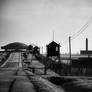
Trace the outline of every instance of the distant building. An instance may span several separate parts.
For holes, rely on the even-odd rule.
[[[81,55],[92,55],[92,51],[88,51],[82,50],[80,51]]]
[[[1,49],[4,49],[6,51],[26,51],[28,47],[26,44],[18,42],[13,42],[15,43],[11,43],[1,47]]]
[[[80,54],[85,55],[92,55],[92,50],[88,50],[88,38],[86,38],[86,50],[82,50],[81,49]]]

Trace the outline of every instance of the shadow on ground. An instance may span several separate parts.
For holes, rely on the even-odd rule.
[[[49,77],[48,80],[54,84],[58,86],[61,86],[65,91],[66,92],[92,92],[92,89],[90,88],[79,86],[78,85],[73,83],[74,80],[75,82],[75,79],[69,78],[64,78],[58,77],[52,76],[54,77]]]

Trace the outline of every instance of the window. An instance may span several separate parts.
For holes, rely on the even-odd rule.
[[[56,51],[58,51],[58,47],[56,47]]]

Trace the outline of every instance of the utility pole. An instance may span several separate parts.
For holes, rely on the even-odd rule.
[[[69,36],[69,53],[70,65],[70,74],[71,72],[71,36]]]
[[[69,50],[70,62],[71,64],[71,36],[69,36]]]

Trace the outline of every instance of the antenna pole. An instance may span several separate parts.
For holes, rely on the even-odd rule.
[[[54,40],[54,30],[53,32],[53,42]]]

